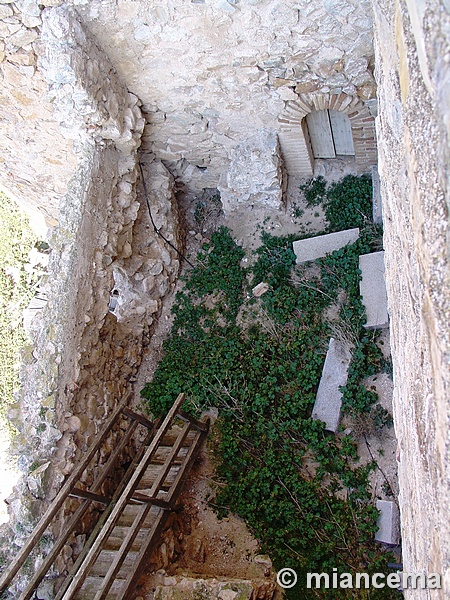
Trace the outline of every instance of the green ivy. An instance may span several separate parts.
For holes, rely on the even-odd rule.
[[[26,271],[25,266],[28,261],[29,253],[38,240],[30,228],[27,218],[15,203],[2,193],[0,193],[0,426],[13,432],[6,420],[6,413],[9,405],[14,402],[14,391],[19,387],[19,354],[28,341],[22,325],[22,313],[36,292],[37,275]]]
[[[367,409],[373,399],[360,398],[360,379],[382,365],[375,342],[363,326],[365,318],[359,295],[358,255],[371,249],[374,233],[362,235],[358,242],[318,261],[318,275],[303,285],[294,285],[291,280],[295,260],[291,237],[278,238],[265,234],[250,274],[241,267],[243,252],[224,227],[214,234],[198,256],[198,265],[191,270],[174,305],[175,320],[172,333],[164,345],[165,354],[151,382],[142,391],[148,410],[155,415],[165,414],[178,393],[185,392],[187,397],[185,408],[195,414],[212,405],[220,408],[220,459],[219,475],[226,484],[214,499],[220,515],[232,511],[244,518],[273,559],[277,568],[289,566],[298,570],[303,598],[317,597],[305,589],[306,571],[359,570],[369,571],[385,559],[373,540],[378,512],[373,506],[368,480],[373,464],[358,467],[355,441],[349,436],[334,436],[324,430],[324,424],[310,418],[320,380],[330,332],[322,317],[323,310],[336,300],[339,290],[346,289],[347,300],[342,309],[342,317],[350,321],[358,342],[345,395],[345,409],[350,412]],[[259,306],[252,304],[250,287],[264,280],[272,287],[261,297]],[[323,597],[345,598],[344,590],[323,591]],[[382,591],[373,598],[388,597]],[[298,591],[286,597],[298,598]]]
[[[326,180],[322,177],[314,178],[300,187],[305,196],[306,202],[309,207],[323,204],[326,218],[328,222],[327,231],[334,232],[356,227],[363,228],[371,224],[372,220],[372,178],[368,175],[357,176],[349,175],[340,181],[332,184],[327,188]]]
[[[316,206],[323,202],[326,196],[326,180],[321,176],[316,177],[318,178],[313,178],[305,184],[301,185],[300,189],[304,194],[307,206],[312,207]]]

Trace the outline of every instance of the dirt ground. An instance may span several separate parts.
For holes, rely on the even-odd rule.
[[[170,583],[172,577],[183,577],[227,579],[243,579],[260,582],[275,577],[267,567],[255,561],[255,557],[261,556],[259,543],[250,532],[242,519],[232,514],[220,521],[208,502],[218,484],[215,478],[215,463],[213,450],[210,441],[203,449],[191,472],[189,479],[179,499],[179,504],[183,506],[181,515],[190,533],[185,540],[183,553],[169,566],[154,573],[147,573],[142,579],[135,593],[136,599],[152,600],[156,586]]]
[[[144,585],[139,588],[137,597],[151,600],[155,586],[164,584],[164,579],[171,576],[226,577],[253,579],[264,578],[264,567],[255,563],[253,558],[259,553],[259,545],[242,520],[232,515],[220,522],[208,502],[215,484],[215,464],[212,450],[209,445],[203,452],[192,473],[182,495],[183,510],[191,525],[191,533],[185,541],[186,552],[165,571],[147,575]],[[214,206],[204,211],[199,219],[198,205],[209,207],[208,199],[188,195],[181,199],[186,225],[186,255],[193,261],[202,244],[208,241],[212,232],[222,224],[228,226],[237,242],[247,251],[247,262],[251,253],[260,243],[260,235],[263,229],[275,235],[286,235],[292,233],[321,231],[324,227],[324,216],[320,207],[308,209],[299,188],[302,181],[290,178],[285,209],[276,213],[256,210],[233,214],[226,219]],[[374,498],[396,500],[398,493],[396,453],[397,443],[393,428],[384,427],[381,431],[371,431],[359,437],[358,450],[362,465],[375,459],[379,467],[370,475]],[[150,344],[146,350],[135,387],[135,405],[140,406],[139,392],[151,378],[162,356],[162,345],[170,330],[172,323],[171,310],[177,289],[183,284],[179,281],[176,288],[166,299]],[[335,181],[350,173],[354,173],[354,163],[344,160],[335,162],[330,170],[329,161],[317,161],[315,175],[322,175],[329,181]],[[384,373],[366,380],[366,385],[374,385],[379,395],[381,405],[391,412],[393,383],[389,375]],[[382,333],[383,348],[386,357],[390,355],[388,329]],[[357,432],[356,424],[344,419],[345,427]]]

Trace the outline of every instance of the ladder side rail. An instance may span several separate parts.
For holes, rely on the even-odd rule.
[[[184,426],[165,461],[149,492],[149,497],[156,497],[173,464],[176,457],[177,457],[184,442],[191,429],[191,425],[188,421]]]
[[[115,578],[121,567],[138,533],[142,527],[148,514],[153,507],[151,504],[142,504],[121,545],[121,546],[109,568],[105,576],[101,585],[94,598],[94,600],[105,600],[112,585],[113,585]],[[159,513],[164,512],[162,509],[156,507],[156,509]]]
[[[181,392],[169,411],[155,436],[149,446],[144,456],[138,465],[130,480],[112,509],[107,519],[89,550],[83,562],[74,576],[66,592],[62,598],[65,600],[71,599],[82,584],[87,576],[91,568],[101,551],[103,545],[110,534],[129,500],[131,499],[142,476],[165,435],[170,427],[175,416],[185,399],[185,394]]]
[[[151,533],[143,544],[135,561],[135,567],[131,569],[128,575],[123,588],[117,600],[127,600],[137,581],[142,574],[146,563],[145,558],[150,556],[156,546],[157,541],[171,512],[167,510],[162,512]],[[180,468],[180,470],[165,500],[170,506],[174,505],[183,486],[186,476],[197,457],[200,448],[208,434],[210,423],[209,418],[205,423],[206,427],[206,431],[197,430],[196,435]]]
[[[139,531],[146,516],[151,508],[152,502],[145,503],[145,507],[141,508],[120,547],[114,559],[94,600],[104,600],[131,547]],[[191,425],[188,421],[179,434],[167,458],[153,484],[149,495],[149,499],[157,495],[160,488],[166,477],[188,434],[191,429]],[[140,514],[144,514],[144,519],[141,518]]]
[[[206,425],[206,431],[197,430],[196,435],[190,448],[170,489],[165,499],[169,503],[173,505],[181,491],[183,485],[186,477],[196,459],[201,446],[206,438],[209,431],[210,422],[208,418],[205,423]]]
[[[137,421],[133,421],[130,425],[125,435],[108,460],[104,468],[92,485],[90,492],[85,492],[74,487],[69,495],[77,497],[81,497],[85,500],[77,509],[70,519],[62,534],[55,542],[51,550],[29,583],[27,587],[22,593],[19,600],[29,600],[32,596],[36,588],[45,576],[66,542],[77,525],[88,509],[92,501],[101,501],[92,496],[96,496],[95,492],[99,489],[114,466],[117,459],[132,436],[138,425]]]
[[[0,580],[0,594],[5,591],[36,545],[56,514],[62,506],[76,482],[81,476],[100,447],[106,436],[111,430],[115,424],[123,409],[130,400],[132,394],[130,391],[120,403],[109,419],[103,431],[97,441],[88,452],[86,456],[80,464],[73,472],[64,484],[53,501],[43,515],[27,541],[22,547]]]
[[[95,527],[68,575],[65,579],[54,600],[61,600],[70,583],[84,560],[88,551],[94,542],[98,534],[124,489],[127,481],[131,478],[136,466],[141,459],[145,451],[146,447],[150,443],[154,436],[155,432],[159,426],[161,420],[157,419],[154,423],[152,430],[149,431],[138,452],[133,459],[124,477],[115,492],[110,503],[102,514]]]

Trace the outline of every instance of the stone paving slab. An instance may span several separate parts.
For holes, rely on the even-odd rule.
[[[367,318],[366,327],[370,329],[381,328],[386,328],[389,324],[386,287],[384,273],[385,269],[384,262],[384,251],[359,256],[359,268],[362,274],[362,278],[360,282],[360,293],[366,310]]]
[[[299,264],[309,261],[315,260],[335,251],[347,245],[355,242],[359,236],[359,228],[356,228],[328,234],[322,235],[293,242],[293,250],[296,255],[296,263]]]
[[[394,501],[378,500],[377,499],[376,506],[380,513],[377,522],[378,530],[375,535],[375,540],[383,543],[395,545],[399,544],[400,540],[400,519],[399,510]]]
[[[340,386],[344,386],[347,382],[348,370],[351,358],[351,352],[346,346],[331,337],[323,369],[314,407],[312,414],[312,418],[316,420],[320,420],[326,423],[326,430],[336,433],[339,425],[342,400],[342,394],[339,389]]]
[[[373,197],[373,220],[375,224],[382,224],[383,220],[382,213],[382,207],[381,184],[378,169],[376,165],[372,167],[372,175]]]

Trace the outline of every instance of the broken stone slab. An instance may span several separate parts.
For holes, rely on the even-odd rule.
[[[252,293],[254,297],[259,297],[266,293],[269,289],[269,284],[265,282],[262,282],[258,284],[252,289]]]
[[[376,165],[372,167],[372,178],[373,200],[373,222],[376,224],[382,224],[383,220],[382,213],[382,207],[381,184],[378,169]]]
[[[359,236],[359,228],[356,228],[328,234],[322,235],[293,242],[293,250],[296,256],[296,263],[299,264],[306,262],[315,260],[355,242]]]
[[[351,351],[346,345],[332,338],[330,338],[329,347],[327,353],[312,414],[312,419],[323,421],[326,425],[325,429],[334,433],[338,430],[342,400],[342,394],[339,388],[347,383],[348,370],[351,359]]]
[[[369,329],[382,328],[388,327],[389,321],[387,301],[387,296],[385,280],[384,251],[381,251],[373,253],[359,256],[359,268],[362,274],[362,278],[360,282],[360,293],[366,310],[367,320],[365,327]]]
[[[375,535],[375,540],[386,544],[397,545],[400,541],[400,519],[399,510],[394,501],[377,500],[376,507],[380,512],[377,522],[378,530]]]

